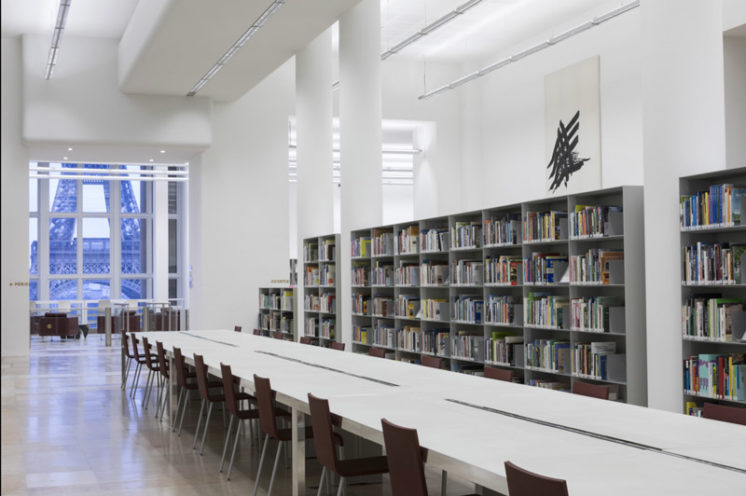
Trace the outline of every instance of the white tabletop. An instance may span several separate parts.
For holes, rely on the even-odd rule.
[[[417,428],[421,444],[431,451],[427,462],[453,470],[455,462],[460,475],[499,491],[505,491],[504,461],[509,460],[531,471],[566,479],[571,495],[662,495],[738,494],[746,488],[746,429],[741,426],[468,375],[230,331],[228,330],[141,333],[152,341],[161,340],[167,350],[178,345],[185,357],[202,354],[208,367],[219,372],[220,361],[231,365],[233,373],[252,389],[253,374],[270,378],[280,401],[304,406],[308,393],[329,399],[331,410],[343,418],[343,425],[380,443],[381,417],[401,425]]]

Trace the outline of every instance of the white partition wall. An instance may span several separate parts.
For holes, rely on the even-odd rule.
[[[656,0],[643,0],[641,4],[642,34],[644,49],[642,55],[642,82],[645,239],[647,313],[648,389],[648,406],[680,412],[682,381],[681,371],[680,298],[671,281],[680,280],[679,221],[678,176],[725,168],[725,152],[722,11],[721,1],[684,0],[675,2]]]
[[[333,231],[332,131],[332,44],[330,28],[316,38],[296,56],[296,97],[297,167],[297,238],[299,259],[303,253],[302,244],[304,238],[315,236]],[[296,297],[302,302],[304,297],[303,285],[298,285]],[[298,335],[302,335],[302,319],[297,319]],[[303,267],[304,260],[299,260],[299,267]]]
[[[381,222],[382,214],[381,153],[381,115],[380,46],[380,0],[363,0],[340,17],[340,85],[339,92],[341,167],[342,190],[341,195],[341,242],[338,267],[342,283],[340,299],[342,323],[349,322],[350,316],[350,230],[359,227],[375,225]],[[343,328],[340,337],[343,342],[350,343],[350,330]]]

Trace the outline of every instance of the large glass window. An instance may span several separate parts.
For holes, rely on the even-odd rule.
[[[110,220],[107,218],[96,218],[84,217],[82,226],[83,234],[83,274],[106,274],[110,273],[110,231],[109,226]]]
[[[51,217],[49,224],[49,229],[48,233],[49,239],[49,274],[77,274],[78,269],[77,258],[77,219],[73,217]],[[57,299],[50,296],[50,299]]]

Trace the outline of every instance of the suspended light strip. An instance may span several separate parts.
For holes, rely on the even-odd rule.
[[[162,181],[173,182],[188,182],[189,179],[184,177],[173,177],[171,178],[166,176],[160,177],[136,177],[135,175],[129,176],[119,176],[103,177],[99,175],[85,175],[81,174],[57,176],[58,175],[30,174],[28,178],[37,179],[75,180],[81,179],[82,180],[115,181],[127,181],[132,180],[148,182],[158,182]]]
[[[44,74],[44,78],[48,80],[51,78],[58,56],[61,45],[61,40],[63,32],[65,28],[67,18],[69,10],[71,4],[71,0],[60,0],[57,17],[54,29],[47,62]]]
[[[416,155],[422,152],[422,150],[417,148],[401,148],[391,147],[393,148],[382,147],[382,154],[390,154],[395,155],[399,154],[404,155]],[[293,143],[289,144],[289,148],[293,150],[297,149],[297,145]],[[333,147],[332,152],[341,152],[340,148]]]
[[[248,40],[256,34],[256,33],[279,8],[286,3],[286,0],[274,0],[269,6],[238,39],[192,88],[187,94],[187,96],[193,96],[204,87],[207,82],[218,72],[222,69],[222,68]]]
[[[73,180],[81,179],[90,180],[124,181],[125,180],[154,181],[187,182],[189,173],[187,166],[183,164],[160,164],[153,166],[145,166],[137,165],[137,167],[149,167],[145,169],[98,168],[82,167],[71,167],[29,166],[29,177],[37,179]],[[116,164],[109,167],[118,167],[122,164]]]
[[[481,2],[483,0],[470,0],[426,26],[381,54],[381,60],[385,60],[396,53],[446,24],[464,13]]]
[[[130,175],[134,174],[145,175],[150,175],[155,176],[164,175],[189,176],[188,170],[138,170],[116,169],[101,169],[80,167],[74,168],[55,168],[39,166],[30,166],[29,169],[31,171],[53,173],[53,174],[60,173],[64,175],[71,175],[68,173],[77,173],[94,174],[102,176],[117,175]],[[179,167],[185,167],[182,165]],[[159,165],[158,167],[163,167]]]
[[[639,0],[635,0],[594,18],[571,29],[509,57],[500,60],[488,65],[481,69],[455,80],[450,83],[423,94],[417,98],[421,100],[430,98],[460,86],[510,64],[590,29],[640,6]]]

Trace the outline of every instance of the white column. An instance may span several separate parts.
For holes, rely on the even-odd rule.
[[[648,405],[654,408],[682,412],[682,351],[680,322],[681,294],[680,285],[681,273],[679,221],[678,180],[680,176],[725,168],[724,93],[723,72],[722,9],[721,0],[642,0],[641,13],[643,48],[642,62],[643,132],[647,331]]]
[[[331,29],[327,29],[296,55],[296,105],[297,181],[296,188],[298,264],[299,284],[296,290],[297,310],[296,324],[299,335],[303,335],[304,321],[302,317],[303,305],[303,239],[333,233],[332,124],[332,47]]]
[[[153,181],[153,255],[153,293],[152,297],[159,300],[163,300],[168,298],[168,200],[168,183],[165,181]]]
[[[341,314],[337,319],[343,342],[351,343],[350,234],[352,229],[376,226],[382,221],[381,146],[381,86],[380,63],[380,0],[363,0],[340,17],[339,36],[340,71],[339,104],[340,118],[342,183],[341,200],[341,243],[339,272],[341,279]]]

